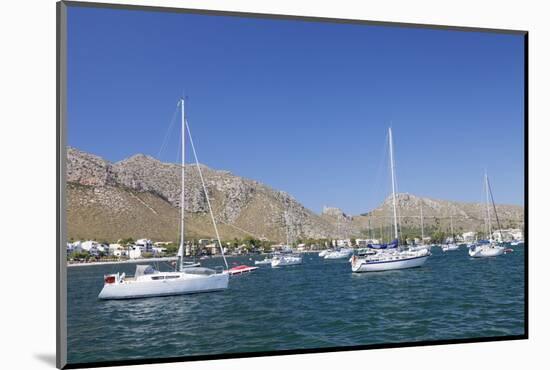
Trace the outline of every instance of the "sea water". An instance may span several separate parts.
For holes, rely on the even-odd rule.
[[[130,264],[72,267],[68,269],[68,362],[73,363],[268,351],[453,339],[524,335],[524,247],[515,247],[513,253],[493,258],[471,259],[465,246],[456,251],[442,252],[438,247],[422,268],[371,273],[352,273],[348,260],[325,260],[314,254],[304,254],[302,265],[274,268],[263,266],[249,274],[230,277],[229,288],[221,292],[116,301],[98,301],[97,296],[103,285],[103,275],[120,271],[132,276],[136,265]],[[245,264],[252,265],[264,256],[227,257],[230,265]],[[204,267],[215,267],[224,263],[220,257],[200,262]],[[169,264],[161,263],[154,266],[169,271]]]

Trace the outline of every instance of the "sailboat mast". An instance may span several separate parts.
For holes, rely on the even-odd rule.
[[[489,190],[488,177],[486,171],[485,174],[485,182],[486,202],[486,207],[488,226],[488,230],[489,234],[488,236],[490,240],[492,237],[492,229],[490,212],[489,203]]]
[[[451,212],[450,219],[451,235],[451,236],[454,240],[454,236],[453,221],[453,216]]]
[[[181,171],[181,198],[180,202],[181,210],[180,240],[180,272],[183,268],[184,242],[184,210],[185,188],[185,150],[185,108],[184,99],[182,98],[180,102],[181,106],[181,144],[182,148]]]
[[[492,205],[495,213],[495,217],[497,222],[498,232],[499,237],[500,241],[503,241],[502,234],[502,228],[499,220],[497,211],[493,196],[492,190],[490,186],[490,184],[488,178],[487,179],[487,185],[491,200]]]
[[[393,150],[393,144],[392,131],[390,126],[389,131],[389,137],[390,159],[391,174],[392,186],[392,193],[393,205],[394,227],[395,239],[399,239],[398,234],[397,208],[396,204],[395,183],[394,165]]]
[[[423,211],[422,202],[420,205],[420,210],[421,226],[421,233],[422,243],[424,239],[424,228],[423,215]]]
[[[288,213],[285,209],[284,217],[285,221],[286,243],[287,244],[285,245],[290,246],[289,230]]]
[[[373,237],[372,236],[371,221],[369,217],[368,222],[368,227],[369,233],[368,231],[369,238],[372,242]]]

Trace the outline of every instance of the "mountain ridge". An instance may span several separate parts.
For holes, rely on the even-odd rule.
[[[137,238],[144,237],[160,240],[177,240],[179,233],[179,220],[181,197],[181,164],[162,162],[151,156],[139,154],[113,163],[95,155],[68,146],[67,151],[67,194],[68,200],[67,217],[69,238],[78,239],[86,238],[112,240],[129,237]],[[287,232],[291,240],[310,238],[359,237],[367,234],[366,229],[386,227],[391,209],[391,196],[386,198],[377,208],[356,216],[347,215],[335,207],[326,207],[320,215],[306,208],[288,193],[276,189],[252,179],[243,178],[225,170],[217,170],[201,164],[201,168],[223,240],[250,236],[285,243]],[[423,197],[401,192],[397,195],[402,225],[411,228],[418,227],[421,203],[423,208],[425,227],[442,230],[448,228],[450,214],[455,218],[456,230],[478,228],[484,205],[477,203],[456,202]],[[185,175],[185,207],[186,237],[213,237],[213,231],[205,195],[195,166],[187,163],[184,167]],[[523,223],[523,206],[500,205],[496,206],[500,217],[508,225],[517,226]]]

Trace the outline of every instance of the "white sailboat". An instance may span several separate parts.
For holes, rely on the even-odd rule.
[[[460,245],[455,243],[454,233],[453,222],[453,216],[451,213],[450,217],[451,237],[447,239],[447,243],[446,244],[442,244],[441,247],[442,251],[446,252],[447,251],[451,251],[458,250]]]
[[[499,245],[491,238],[492,234],[491,216],[490,212],[489,203],[489,194],[491,197],[491,201],[494,209],[495,215],[499,229],[501,230],[495,205],[487,174],[485,172],[485,179],[484,183],[486,199],[486,209],[487,215],[486,219],[487,225],[487,229],[489,233],[488,240],[483,240],[476,243],[470,246],[469,251],[469,255],[474,258],[493,257],[501,255],[505,253],[505,248]]]
[[[353,256],[351,260],[351,267],[353,272],[369,272],[411,268],[422,266],[427,260],[431,254],[428,250],[424,248],[416,251],[408,249],[403,249],[397,246],[397,248],[383,249],[378,250],[376,254],[371,255],[367,255],[363,257]],[[394,236],[398,244],[399,237],[396,198],[395,191],[395,180],[393,152],[393,141],[391,128],[389,128],[389,142],[390,160],[392,187],[393,213],[394,229]]]
[[[185,130],[189,133],[190,141],[195,157],[199,173],[206,197],[218,241],[221,244],[216,224],[214,219],[210,202],[192,139],[190,131],[185,119],[184,98],[178,103],[181,107],[182,131],[181,200],[180,244],[178,252],[178,260],[179,264],[174,271],[164,272],[156,270],[151,265],[137,265],[134,277],[126,277],[124,273],[109,274],[104,277],[104,286],[98,296],[99,299],[124,299],[176,295],[223,290],[228,287],[229,274],[220,269],[215,270],[201,267],[187,267],[183,260],[184,254],[184,194],[185,174],[184,169],[185,147]],[[221,247],[224,261],[227,269],[227,263]]]
[[[283,249],[283,253],[275,254],[271,260],[271,264],[272,268],[279,267],[302,264],[302,256],[298,254],[293,253],[290,245],[289,230],[288,232],[289,225],[288,214],[285,210],[285,225],[287,242]]]
[[[418,251],[424,249],[428,249],[426,250],[431,251],[431,245],[428,245],[424,244],[425,235],[424,234],[423,210],[422,202],[420,204],[420,213],[421,233],[421,244],[415,245],[409,247],[409,250],[414,251]]]

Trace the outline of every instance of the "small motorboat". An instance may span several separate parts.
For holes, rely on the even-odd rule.
[[[329,259],[327,260],[334,259],[348,259],[353,252],[353,250],[351,249],[341,249],[339,250],[333,251],[329,253],[327,253],[324,257],[324,259]]]
[[[271,262],[271,266],[274,267],[279,267],[302,264],[302,256],[293,254],[280,254],[282,255],[278,255],[274,256]]]
[[[272,259],[267,257],[262,260],[257,260],[254,262],[256,266],[257,265],[271,265],[271,263]]]
[[[441,245],[441,247],[442,251],[446,252],[447,251],[452,251],[460,249],[458,244],[450,243],[449,244],[445,244]]]
[[[184,261],[183,260],[181,268],[184,268],[199,267],[201,266],[200,262]]]
[[[237,275],[251,272],[259,268],[257,267],[250,266],[244,265],[240,265],[238,266],[232,267],[231,269],[227,270],[227,273],[231,275]]]
[[[333,251],[332,249],[328,249],[324,250],[320,252],[319,252],[318,256],[321,257],[325,257],[325,256]]]

